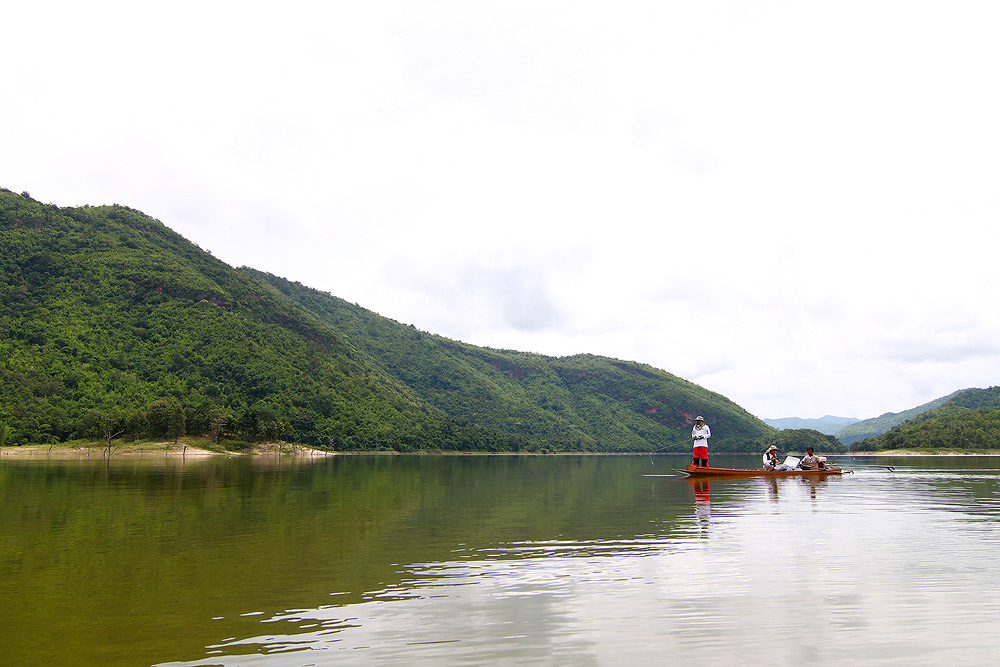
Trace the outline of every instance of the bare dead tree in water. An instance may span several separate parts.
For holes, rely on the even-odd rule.
[[[99,412],[96,416],[97,426],[102,437],[105,441],[106,445],[103,449],[103,455],[109,458],[121,445],[115,446],[113,441],[124,433],[126,429],[123,423],[123,416],[120,410],[113,409]]]
[[[125,429],[121,429],[113,432],[113,427],[109,426],[105,431],[106,443],[105,454],[109,459],[114,450],[118,449],[119,446],[113,448],[113,439],[124,433]]]

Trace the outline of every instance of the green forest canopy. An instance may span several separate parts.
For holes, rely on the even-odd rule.
[[[952,395],[938,407],[924,412],[880,435],[863,440],[853,445],[852,451],[909,450],[971,450],[975,451],[1000,450],[1000,387],[991,387],[983,389],[968,389]]]
[[[143,213],[119,205],[60,208],[0,189],[0,379],[0,421],[8,426],[7,444],[62,442],[80,438],[177,438],[186,433],[241,440],[280,439],[336,449],[519,451],[688,451],[692,418],[703,413],[712,425],[714,451],[758,451],[775,431],[728,399],[664,371],[642,364],[591,355],[556,357],[479,347],[423,332],[317,290],[248,268],[233,269]]]

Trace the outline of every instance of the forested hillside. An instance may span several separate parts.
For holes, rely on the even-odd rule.
[[[905,422],[942,405],[947,401],[964,390],[960,390],[921,405],[899,413],[885,413],[876,418],[868,419],[847,425],[834,434],[837,439],[849,446],[862,440],[880,435]]]
[[[156,221],[124,206],[110,206],[57,209],[8,192],[0,192],[0,275],[3,305],[0,329],[0,373],[3,379],[0,417],[14,432],[8,442],[50,442],[122,431],[126,437],[175,436],[180,432],[206,433],[215,428],[243,438],[295,438],[312,444],[426,446],[447,424],[401,385],[365,362],[348,342],[283,299],[276,299],[253,280],[212,257]]]
[[[991,387],[984,389],[968,389],[954,394],[938,407],[922,413],[881,435],[866,439],[853,445],[852,451],[904,450],[1000,450],[1000,387]]]
[[[381,368],[436,407],[452,416],[526,438],[541,438],[565,448],[587,451],[604,448],[607,442],[622,450],[689,450],[693,417],[703,413],[713,428],[713,448],[721,450],[736,448],[753,450],[774,431],[729,400],[671,374],[646,365],[589,355],[556,358],[535,354],[478,347],[416,330],[330,295],[275,276],[244,268],[245,272],[271,286],[323,322],[340,331]]]
[[[249,269],[235,270],[146,215],[124,206],[60,208],[0,189],[0,421],[7,430],[6,445],[119,435],[126,438],[177,437],[185,432],[245,440],[282,439],[331,448],[639,451],[688,449],[691,418],[698,412],[710,419],[718,449],[755,449],[773,430],[725,398],[662,371],[639,364],[585,355],[560,359],[510,351],[489,350],[427,334],[315,290]]]

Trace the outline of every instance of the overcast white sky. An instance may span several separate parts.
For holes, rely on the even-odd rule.
[[[586,352],[645,362],[722,393],[760,417],[872,416],[909,408],[961,388],[1000,384],[1000,331],[995,228],[1000,219],[1000,3],[940,1],[600,2],[530,0],[269,2],[30,1],[5,5],[0,54],[0,186],[61,206],[118,203],[142,210],[234,266],[249,265],[328,292],[424,330],[480,345],[563,355]]]

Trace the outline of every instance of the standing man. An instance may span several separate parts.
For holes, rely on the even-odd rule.
[[[695,420],[695,424],[692,431],[693,445],[693,458],[692,465],[697,466],[708,467],[708,441],[711,435],[710,430],[703,417],[699,415]]]

